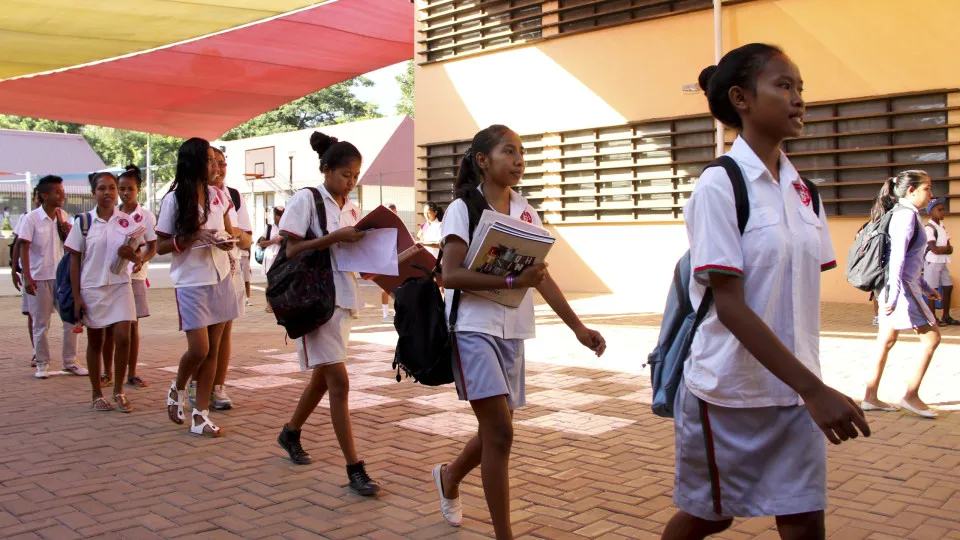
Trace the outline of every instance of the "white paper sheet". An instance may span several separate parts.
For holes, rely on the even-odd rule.
[[[362,240],[353,244],[341,243],[337,245],[336,264],[336,270],[393,276],[398,276],[397,231],[392,229],[376,229],[367,232]]]

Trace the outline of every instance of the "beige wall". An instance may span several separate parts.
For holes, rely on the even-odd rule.
[[[521,134],[555,132],[708,112],[703,95],[682,95],[681,86],[696,82],[700,69],[713,62],[712,12],[705,11],[544,41],[535,45],[416,67],[416,143],[421,144],[471,138],[479,128],[502,122]],[[780,45],[801,69],[805,82],[805,98],[810,102],[906,92],[960,87],[960,31],[960,1],[946,0],[758,0],[724,8],[723,44],[725,51],[756,40]],[[560,240],[551,255],[551,271],[566,291],[616,292],[642,311],[660,310],[675,261],[688,246],[681,223],[643,224],[599,224],[550,226]],[[843,277],[847,248],[865,218],[831,218],[830,226],[840,269],[824,274],[822,298],[828,301],[864,302],[867,296],[850,287]],[[960,218],[949,218],[946,225],[960,232]],[[952,264],[953,274],[960,280],[960,259]],[[952,182],[950,193],[960,193],[960,182]],[[950,147],[951,157],[960,157],[960,147]],[[960,165],[951,166],[951,176],[960,176]],[[960,114],[951,113],[950,123],[960,123]],[[960,140],[960,130],[951,130],[950,139]],[[960,105],[960,97],[953,95],[950,105]]]

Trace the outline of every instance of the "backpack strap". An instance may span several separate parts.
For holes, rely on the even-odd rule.
[[[241,196],[239,191],[235,188],[227,186],[228,191],[230,195],[236,211],[239,212],[239,207],[241,203]]]
[[[328,234],[327,229],[327,224],[325,206],[322,195],[318,189],[313,187],[307,187],[306,189],[310,190],[313,196],[317,214],[322,234],[325,236]]]
[[[725,170],[730,181],[733,189],[739,231],[742,235],[750,216],[749,200],[745,181],[741,171],[735,160],[727,155],[722,155],[705,167],[704,170],[713,167],[721,167]]]
[[[814,211],[817,217],[820,217],[821,198],[817,187],[815,183],[808,179],[801,177],[802,182],[806,185],[811,196],[811,203]]]

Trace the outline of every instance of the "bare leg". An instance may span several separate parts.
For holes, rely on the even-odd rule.
[[[953,286],[942,286],[943,293],[942,298],[942,320],[948,320],[952,318],[950,315],[950,308],[952,300],[952,292]]]
[[[919,390],[923,379],[941,339],[940,333],[937,327],[927,325],[916,330],[919,336],[924,349],[922,358],[915,373],[907,382],[907,388],[903,399],[912,406],[919,409],[924,410],[930,408],[919,398]]]
[[[512,416],[505,396],[501,395],[488,398],[470,401],[478,421],[481,443],[481,477],[484,492],[497,540],[513,540],[510,516],[509,474],[509,461],[513,438]]]
[[[454,499],[459,497],[459,485],[466,476],[481,463],[482,449],[482,440],[479,433],[469,440],[460,454],[455,461],[444,466],[441,471],[441,475],[444,493],[444,497],[448,499]]]
[[[250,299],[251,297],[251,283],[250,281],[246,281],[244,282],[245,290],[245,295],[246,299]]]
[[[219,353],[219,348],[225,324],[221,323],[207,327],[206,331],[208,335],[209,348],[207,354],[198,367],[198,373],[196,381],[196,387],[195,408],[199,411],[204,411],[209,409],[209,405],[210,395],[212,391]]]
[[[891,327],[885,319],[879,328],[876,344],[876,355],[877,359],[874,371],[867,383],[865,394],[863,401],[880,407],[888,408],[890,405],[879,400],[878,395],[878,390],[888,356],[889,352],[896,342],[899,332]]]
[[[138,321],[133,321],[130,326],[131,327],[128,360],[128,373],[127,377],[130,379],[137,377],[136,369],[138,361],[140,341],[139,336],[139,325]]]
[[[662,540],[699,540],[711,535],[717,534],[729,528],[734,520],[714,521],[701,519],[679,510],[671,519],[666,526],[662,535]]]
[[[300,431],[309,417],[316,408],[327,390],[327,384],[325,376],[319,367],[314,367],[310,381],[302,394],[294,413],[287,426],[291,431]]]
[[[31,347],[32,349],[34,341],[33,336],[33,320],[32,316],[28,312],[27,316],[28,322],[28,332],[30,339]]]
[[[359,462],[353,435],[348,403],[349,389],[349,379],[345,364],[340,363],[321,366],[317,368],[324,376],[329,393],[330,405],[330,413],[332,425],[347,464],[352,465]]]
[[[114,385],[114,395],[122,394],[127,367],[130,344],[130,321],[123,321],[110,326],[113,332],[115,348],[114,363],[115,374]]]
[[[222,386],[225,382],[231,354],[232,325],[233,321],[227,321],[224,325],[220,341],[216,372],[214,379],[214,386]]]
[[[786,540],[822,540],[826,538],[825,527],[825,519],[823,511],[814,512],[775,517],[777,526],[781,539]]]
[[[104,343],[104,329],[98,329],[88,328],[86,359],[90,381],[92,388],[92,401],[103,397],[100,381],[101,369],[100,359]]]
[[[114,352],[115,347],[114,332],[113,325],[104,329],[104,337],[102,350],[103,374],[107,377],[113,379],[114,365]]]

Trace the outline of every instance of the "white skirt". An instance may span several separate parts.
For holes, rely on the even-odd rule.
[[[136,309],[133,291],[130,282],[83,289],[80,292],[86,307],[83,320],[84,325],[92,329],[102,329],[119,322],[136,320]]]
[[[181,331],[189,331],[196,330],[236,319],[239,315],[232,278],[228,276],[216,284],[199,286],[176,288],[175,294]]]
[[[233,282],[238,308],[238,317],[245,315],[245,298],[246,300],[244,278],[242,273],[239,269],[233,276]]]
[[[345,362],[347,355],[347,346],[352,326],[352,314],[350,310],[336,307],[333,316],[328,322],[311,332],[295,340],[301,370],[305,371],[320,365],[327,365]]]

